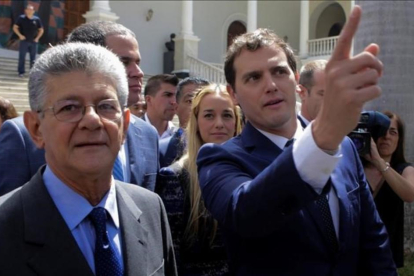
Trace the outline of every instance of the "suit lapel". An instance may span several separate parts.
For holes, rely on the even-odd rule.
[[[142,163],[145,162],[145,157],[142,150],[136,150],[142,148],[136,144],[140,142],[138,141],[143,141],[141,130],[140,128],[134,125],[129,125],[127,133],[127,139],[126,137],[127,142],[128,150],[131,179],[130,183],[136,183],[140,186],[143,185],[142,181],[144,180],[138,177],[144,175],[142,171],[145,167]],[[135,120],[131,115],[131,120],[130,124],[134,124]]]
[[[350,213],[351,203],[348,197],[348,193],[346,189],[346,183],[344,183],[347,179],[345,176],[341,175],[337,168],[331,175],[332,182],[336,192],[338,198],[339,212],[339,239],[340,247],[341,251],[346,250],[347,240],[349,236],[350,230],[351,232],[353,226],[350,220]]]
[[[25,241],[35,248],[37,247],[37,253],[28,261],[28,265],[39,275],[93,275],[92,271],[78,246],[73,236],[56,207],[45,186],[42,179],[42,172],[39,170],[32,180],[22,188],[22,197],[25,231]]]
[[[247,151],[253,155],[266,160],[269,162],[273,162],[276,157],[283,151],[265,136],[261,133],[248,122],[245,126],[241,134],[241,138],[243,142],[243,144]]]
[[[141,211],[136,205],[132,198],[127,194],[122,185],[117,183],[116,186],[118,207],[118,211],[120,215],[120,221],[122,237],[123,255],[125,271],[125,275],[146,275],[147,271],[147,256],[146,252],[148,251],[147,244],[148,231],[142,226],[140,219]]]

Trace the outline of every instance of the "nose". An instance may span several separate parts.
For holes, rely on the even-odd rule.
[[[215,121],[215,128],[218,129],[222,129],[224,126],[222,118],[218,116]]]
[[[131,78],[143,78],[144,74],[144,73],[138,64],[134,63],[130,65],[128,69],[128,77]]]
[[[84,128],[91,129],[91,130],[99,128],[102,126],[102,122],[100,117],[98,113],[97,113],[94,105],[86,105],[84,110],[82,119],[79,122],[79,128]]]
[[[264,78],[266,87],[266,93],[268,93],[278,91],[278,89],[277,84],[275,78],[271,75],[273,74],[267,73],[269,74],[265,74]]]

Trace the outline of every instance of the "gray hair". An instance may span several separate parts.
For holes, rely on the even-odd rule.
[[[179,82],[177,86],[176,99],[177,103],[181,100],[183,87],[184,88],[187,85],[193,84],[197,86],[206,86],[210,84],[211,83],[207,80],[203,78],[197,77],[187,77]]]
[[[49,49],[43,53],[35,63],[30,73],[29,82],[29,96],[30,106],[33,111],[40,111],[44,106],[46,94],[48,90],[45,84],[49,76],[59,76],[66,73],[75,72],[84,72],[88,74],[101,74],[110,80],[116,89],[118,100],[121,106],[126,106],[128,94],[128,86],[125,68],[117,56],[110,51],[103,47],[91,44],[77,43],[66,43]]]
[[[315,60],[306,64],[301,68],[300,73],[299,83],[307,89],[309,94],[314,84],[314,81],[313,76],[315,71],[324,71],[326,66],[327,62],[326,60]]]

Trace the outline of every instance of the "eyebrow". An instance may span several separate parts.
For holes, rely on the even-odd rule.
[[[124,62],[129,61],[134,61],[139,62],[142,60],[139,58],[135,59],[131,57],[126,56],[123,56],[119,57],[120,60]]]
[[[245,73],[246,74],[242,75],[242,79],[244,80],[252,76],[262,75],[262,71],[260,70],[254,70],[256,71],[252,71]]]

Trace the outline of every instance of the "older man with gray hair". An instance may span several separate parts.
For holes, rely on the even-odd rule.
[[[131,185],[115,180],[112,175],[112,169],[122,143],[125,138],[130,118],[129,110],[124,108],[128,95],[128,85],[124,68],[118,57],[103,47],[88,44],[68,43],[47,50],[34,65],[29,80],[29,94],[31,110],[24,113],[24,122],[36,146],[45,149],[46,163],[27,184],[0,198],[0,266],[2,275],[177,275],[169,226],[162,202],[156,194],[135,185]]]

